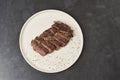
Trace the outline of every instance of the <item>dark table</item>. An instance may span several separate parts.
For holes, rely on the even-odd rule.
[[[120,0],[0,0],[0,80],[120,80]],[[43,73],[34,69],[26,63],[26,62],[21,54],[19,47],[19,37],[20,31],[23,25],[28,18],[32,15],[37,12],[46,9],[58,9],[66,12],[73,16],[78,22],[81,26],[83,33],[84,37],[84,41],[85,41],[83,50],[81,55],[78,61],[71,67],[63,72],[52,74]]]

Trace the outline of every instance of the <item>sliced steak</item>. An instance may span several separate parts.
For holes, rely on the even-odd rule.
[[[57,50],[66,45],[67,45],[67,44],[73,36],[73,31],[68,25],[63,23],[59,21],[56,21],[52,26],[52,27],[44,31],[41,35],[37,37],[33,40],[32,39],[31,44],[33,48],[33,50],[37,52],[43,56],[44,56],[49,53],[54,52],[52,51]]]

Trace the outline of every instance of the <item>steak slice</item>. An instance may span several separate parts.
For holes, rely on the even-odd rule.
[[[41,43],[49,52],[50,53],[54,50],[55,50],[56,47],[48,41],[44,41],[46,40],[42,41]]]
[[[35,37],[36,38],[31,41],[31,46],[32,46],[34,51],[35,51],[41,55],[44,56],[49,53],[54,52],[52,51],[57,50],[64,46],[68,45],[67,44],[73,36],[73,31],[68,25],[63,23],[59,21],[58,21],[54,22],[54,23],[51,28],[50,28],[46,30],[39,36]]]
[[[67,44],[68,40],[65,39],[58,35],[58,33],[56,33],[54,37],[55,39],[61,43],[62,43],[62,46],[65,46]]]
[[[44,33],[43,31],[43,35],[46,34],[49,36],[54,36],[54,35],[49,28],[48,31],[47,29]]]
[[[32,46],[35,47],[39,44],[35,41],[37,40],[32,40],[31,43]]]
[[[50,31],[54,34],[59,31],[55,28],[53,27],[49,29],[51,30]]]
[[[58,50],[62,45],[63,44],[58,41],[53,37],[50,41],[50,43],[52,43],[56,48],[54,49]]]
[[[73,33],[72,35],[73,32],[72,31],[68,32],[60,30],[60,32],[59,30],[60,35],[69,40],[72,36],[73,38]]]
[[[61,30],[69,32],[70,30],[71,32],[71,28],[67,25],[59,21],[55,21],[55,22],[56,23],[51,26],[57,29],[57,30]]]
[[[32,44],[34,50],[39,53],[43,56],[45,56],[49,51],[39,43],[39,45],[36,40],[32,40],[31,44]]]

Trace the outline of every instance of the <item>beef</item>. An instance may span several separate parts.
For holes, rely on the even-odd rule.
[[[53,22],[55,23],[51,26],[52,27],[44,31],[41,35],[36,37],[36,38],[31,41],[31,46],[32,46],[34,51],[35,51],[41,55],[44,56],[48,54],[49,53],[53,52],[54,50],[58,50],[62,47],[67,45],[67,44],[73,36],[73,30],[66,24],[59,21],[55,21],[57,22]]]
[[[48,48],[49,53],[53,51],[55,48],[55,46],[48,41],[45,40],[40,43],[43,45],[47,50]]]
[[[58,50],[62,45],[63,44],[58,41],[53,37],[50,41],[50,43],[52,43],[55,47],[56,50]]]
[[[31,45],[32,43],[33,49],[33,50],[39,53],[43,56],[47,55],[45,54],[49,52],[44,46],[41,46],[43,45],[39,43],[39,44],[35,41],[37,40],[32,40]]]

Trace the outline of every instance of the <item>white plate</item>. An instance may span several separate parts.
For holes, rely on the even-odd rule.
[[[19,40],[20,48],[21,51],[24,58],[28,63],[30,65],[34,68],[40,71],[48,73],[54,73],[59,72],[65,70],[71,66],[76,62],[80,55],[83,47],[83,35],[81,29],[79,25],[75,20],[74,18],[73,18],[68,14],[64,12],[57,10],[45,10],[37,13],[30,17],[23,26],[23,27],[21,31]],[[50,28],[54,21],[61,21],[69,25],[73,30],[74,36],[70,41],[65,47],[63,47],[57,51],[55,51],[52,53],[45,56],[44,57],[34,51],[31,46],[31,40],[38,36],[44,31],[49,28]]]

